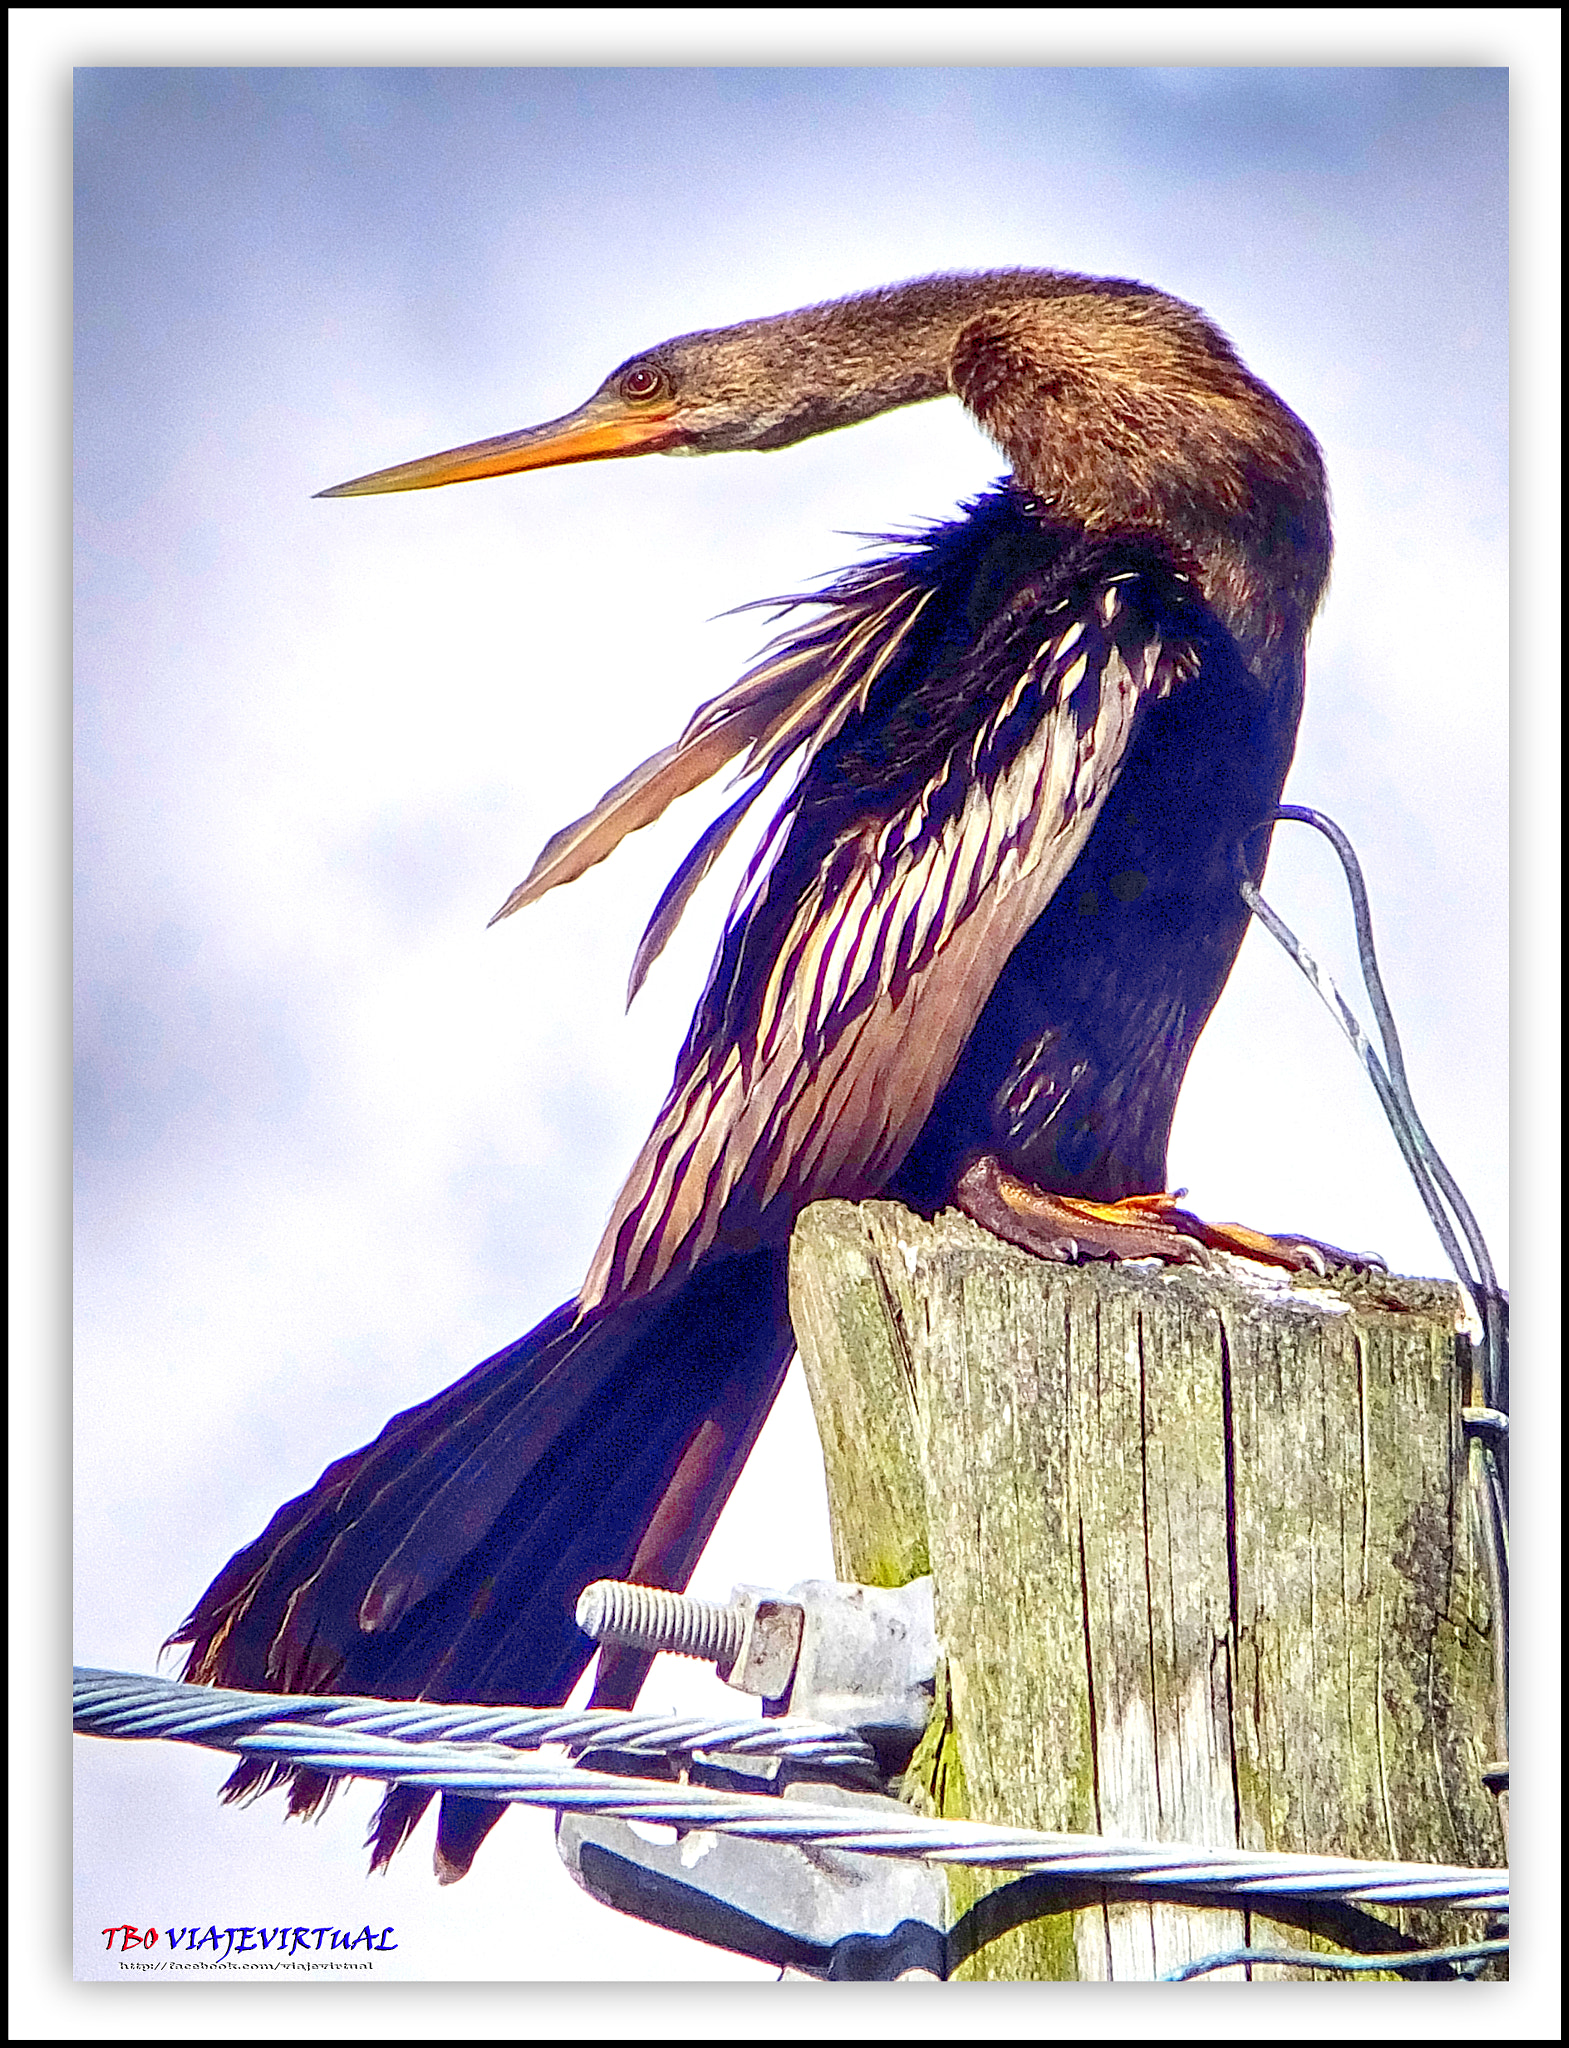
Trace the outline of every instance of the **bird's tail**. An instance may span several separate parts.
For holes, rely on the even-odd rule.
[[[538,1705],[564,1702],[594,1652],[573,1618],[581,1587],[603,1576],[683,1588],[773,1402],[792,1349],[782,1249],[709,1262],[657,1294],[600,1308],[579,1319],[572,1303],[433,1398],[392,1418],[371,1444],[335,1462],[222,1569],[170,1642],[189,1645],[186,1679],[245,1689]],[[446,1795],[438,1835],[437,1870],[445,1879],[462,1875],[502,1806]],[[290,1812],[311,1812],[332,1790],[329,1778],[245,1759],[223,1788],[234,1799],[291,1778]],[[394,1787],[384,1798],[372,1835],[373,1867],[384,1864],[412,1831],[431,1795]],[[605,1651],[593,1695],[600,1705],[631,1705],[649,1666],[642,1652]]]

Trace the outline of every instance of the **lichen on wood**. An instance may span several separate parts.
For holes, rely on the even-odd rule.
[[[929,1224],[892,1204],[820,1203],[800,1220],[792,1250],[791,1309],[822,1436],[839,1576],[886,1586],[932,1571],[946,1662],[937,1716],[910,1779],[936,1810],[1054,1830],[1377,1858],[1489,1865],[1504,1860],[1496,1813],[1479,1777],[1491,1744],[1490,1612],[1467,1501],[1453,1286],[1372,1273],[1324,1280],[1225,1261],[1225,1269],[1050,1265],[1003,1245],[955,1214]],[[1190,1957],[1285,1933],[1253,1913],[1060,1893],[1060,1900],[955,1874],[964,1976],[1150,1978]],[[994,1934],[1033,1902],[1022,1926]]]

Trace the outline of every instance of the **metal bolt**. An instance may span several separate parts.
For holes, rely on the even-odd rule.
[[[576,1606],[576,1623],[586,1635],[602,1643],[675,1654],[710,1661],[726,1670],[735,1664],[742,1646],[747,1615],[740,1604],[722,1606],[663,1589],[604,1579],[586,1586]]]
[[[575,1610],[578,1626],[597,1641],[649,1651],[662,1651],[713,1661],[720,1679],[735,1688],[772,1701],[785,1695],[791,1684],[802,1640],[805,1613],[798,1602],[757,1587],[737,1586],[729,1605],[707,1602],[662,1589],[603,1579],[586,1587]]]

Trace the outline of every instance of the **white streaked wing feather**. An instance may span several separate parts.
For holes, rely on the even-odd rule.
[[[750,1009],[758,1054],[744,1077],[736,1048],[727,1048],[722,1087],[705,1058],[679,1084],[619,1200],[582,1297],[586,1305],[625,1284],[648,1284],[638,1271],[657,1232],[656,1272],[672,1271],[723,1236],[723,1207],[744,1181],[755,1206],[869,1192],[897,1162],[926,1118],[1008,955],[1040,914],[1087,839],[1125,751],[1148,665],[1142,646],[1130,666],[1114,646],[1106,648],[1094,718],[1081,723],[1070,702],[1084,682],[1081,621],[1060,637],[1040,681],[1050,709],[1024,744],[980,781],[970,777],[960,809],[939,826],[952,760],[896,816],[869,819],[860,836],[860,857],[830,893],[827,869],[843,872],[843,842],[810,879],[776,943],[770,971]],[[767,888],[743,885],[732,919],[761,916]],[[769,834],[771,875],[787,836]],[[900,964],[905,975],[901,1001],[892,999]],[[1180,664],[1162,672],[1164,695]],[[1011,714],[1020,699],[1016,688],[1004,701]],[[616,1247],[631,1222],[624,1255]]]

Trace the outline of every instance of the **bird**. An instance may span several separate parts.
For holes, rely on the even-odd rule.
[[[620,1192],[576,1298],[332,1465],[220,1571],[175,1634],[189,1681],[259,1690],[540,1705],[564,1701],[596,1651],[573,1619],[580,1589],[603,1577],[683,1589],[776,1396],[793,1350],[786,1281],[791,1226],[814,1200],[884,1198],[931,1216],[948,1206],[1043,1258],[1207,1260],[1224,1250],[1320,1270],[1335,1247],[1197,1218],[1167,1188],[1168,1135],[1188,1059],[1231,971],[1249,920],[1237,875],[1260,879],[1303,705],[1307,635],[1328,583],[1332,537],[1324,462],[1315,437],[1196,306],[1133,280],[1024,268],[929,277],[666,341],[627,359],[566,417],[372,473],[319,494],[338,499],[636,455],[774,451],[908,405],[952,395],[1008,460],[1009,473],[949,518],[878,538],[879,552],[775,608],[784,625],[746,674],[548,844],[498,919],[575,879],[686,792],[739,762],[740,793],[702,835],[658,903],[631,969],[634,994],[712,863],[760,798],[781,788],[740,884],[662,1109]],[[436,1876],[460,1878],[503,1807],[447,1793],[438,1816]],[[223,1790],[236,1798],[288,1781],[291,1812],[312,1812],[334,1787],[322,1774],[243,1760]],[[373,1868],[409,1838],[431,1795],[391,1788],[370,1831]],[[645,1652],[601,1651],[593,1703],[630,1707],[650,1666]]]

